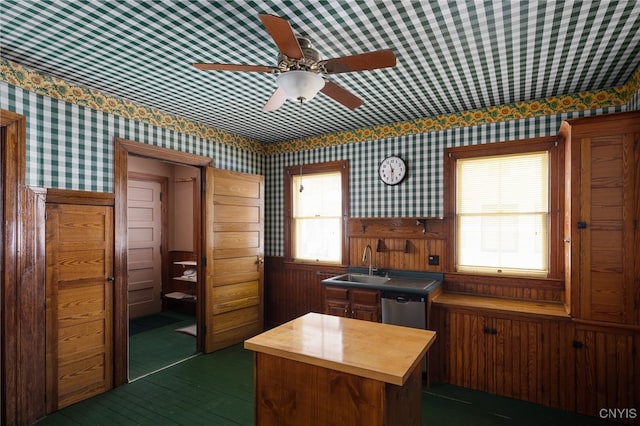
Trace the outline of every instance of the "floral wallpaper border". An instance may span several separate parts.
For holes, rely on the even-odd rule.
[[[627,83],[623,86],[591,92],[584,92],[535,100],[485,108],[391,124],[351,130],[332,134],[280,142],[265,146],[265,155],[271,155],[325,147],[342,144],[395,137],[406,135],[425,133],[455,128],[468,127],[549,115],[626,105],[640,88],[640,67],[638,67]]]
[[[439,131],[447,129],[474,126],[548,115],[625,105],[640,88],[640,66],[632,75],[628,82],[623,86],[591,92],[584,92],[461,112],[352,130],[306,138],[266,144],[202,124],[191,121],[125,100],[106,95],[98,91],[72,84],[58,78],[39,73],[5,59],[0,59],[0,80],[36,93],[127,118],[211,140],[253,152],[273,155],[358,142]]]
[[[125,100],[104,94],[96,90],[85,88],[65,81],[61,79],[34,71],[5,59],[0,59],[0,80],[33,92],[45,96],[131,119],[148,124],[211,140],[245,150],[262,154],[264,150],[261,142],[185,119]]]

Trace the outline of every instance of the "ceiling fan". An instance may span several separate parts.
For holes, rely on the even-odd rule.
[[[286,19],[268,14],[259,14],[260,19],[280,51],[277,61],[277,66],[207,63],[193,63],[196,68],[202,70],[256,72],[278,74],[276,81],[278,87],[264,106],[262,111],[272,111],[278,109],[288,99],[301,102],[307,101],[314,97],[319,91],[350,109],[358,108],[363,102],[360,98],[324,77],[326,75],[391,67],[396,66],[396,58],[392,50],[381,50],[323,60],[320,54],[312,45],[309,39],[301,37],[296,37],[290,24]]]

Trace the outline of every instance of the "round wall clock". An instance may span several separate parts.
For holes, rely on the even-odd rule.
[[[384,159],[379,166],[379,176],[383,183],[390,185],[397,185],[403,181],[407,172],[407,168],[404,160],[397,156],[393,155]]]

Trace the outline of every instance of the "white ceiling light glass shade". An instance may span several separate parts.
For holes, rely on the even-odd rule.
[[[288,99],[295,101],[307,101],[313,98],[324,86],[325,82],[321,75],[307,71],[294,70],[285,72],[279,75],[276,80],[277,85],[286,93]]]

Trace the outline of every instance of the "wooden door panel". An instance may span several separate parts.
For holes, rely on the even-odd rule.
[[[254,306],[259,304],[259,281],[250,281],[252,282],[241,283],[216,287],[213,290],[213,296],[214,300],[213,313],[218,314],[227,312],[250,306]]]
[[[215,181],[216,189],[215,191],[217,196],[228,196],[248,199],[253,200],[260,199],[263,195],[263,182],[253,178],[258,175],[244,174],[216,169],[216,177]]]
[[[87,351],[91,351],[104,345],[105,339],[105,324],[103,319],[98,319],[93,321],[85,321],[72,325],[60,329],[58,336],[59,341],[58,346],[58,354],[60,362],[64,364],[68,357],[76,358],[82,352]]]
[[[261,235],[259,231],[229,232],[218,231],[215,235],[214,240],[215,248],[216,252],[223,252],[224,250],[235,249],[245,249],[248,253],[259,249],[261,243],[260,239]]]
[[[218,205],[214,211],[214,217],[217,223],[236,223],[238,222],[259,223],[260,215],[260,207],[252,205],[247,206],[241,205]]]
[[[46,226],[46,253],[47,275],[46,290],[47,306],[46,311],[47,323],[46,342],[48,411],[53,411],[110,389],[113,382],[113,345],[112,341],[113,327],[113,286],[110,278],[113,273],[113,208],[109,206],[98,206],[63,204],[48,204]]]
[[[90,320],[98,318],[103,318],[105,311],[110,308],[105,304],[109,302],[104,296],[104,291],[102,287],[103,280],[88,280],[80,284],[66,284],[58,287],[58,292],[57,296],[58,302],[57,310],[58,320],[58,324],[67,327]]]

